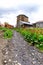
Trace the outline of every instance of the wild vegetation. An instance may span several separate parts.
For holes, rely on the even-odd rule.
[[[20,28],[16,29],[16,30],[21,33],[26,41],[30,43],[30,45],[36,46],[36,47],[42,51],[43,51],[43,28],[29,28],[25,29],[23,28]]]
[[[18,33],[19,31],[22,36],[23,34],[24,39],[28,42],[29,42],[29,44],[34,46],[41,50],[42,52],[43,50],[43,28],[15,28],[15,29]],[[12,38],[13,32],[12,32],[14,29],[4,28],[6,27],[0,27],[0,31],[4,32],[3,33],[3,37],[6,39],[7,38]]]
[[[3,27],[0,27],[0,31],[4,32],[3,33],[3,37],[6,38],[12,38],[12,36],[13,34],[11,29]]]

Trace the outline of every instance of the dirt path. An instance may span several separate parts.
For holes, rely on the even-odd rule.
[[[14,33],[13,37],[11,41],[9,41],[9,46],[7,43],[7,45],[3,50],[3,61],[4,65],[43,65],[43,54],[38,52],[37,49],[33,48],[35,47],[29,46],[28,47],[27,43],[23,38],[18,32],[14,31]]]
[[[0,38],[0,65],[3,65],[2,62],[3,57],[2,50],[7,44],[7,40],[6,40],[2,38]]]

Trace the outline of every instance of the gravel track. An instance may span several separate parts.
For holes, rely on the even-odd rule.
[[[3,65],[43,65],[43,53],[41,53],[38,51],[37,50],[37,49],[32,46],[28,46],[27,42],[26,42],[20,34],[21,33],[19,33],[15,31],[14,32],[12,39],[8,42],[10,43],[5,46],[7,47],[4,47],[2,51],[3,53]]]

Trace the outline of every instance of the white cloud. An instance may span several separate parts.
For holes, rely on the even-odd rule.
[[[36,22],[40,20],[43,20],[43,6],[40,6],[39,10],[36,12],[31,13],[30,17],[30,21],[33,22],[31,23]]]
[[[37,4],[43,4],[43,0],[0,0],[0,8],[6,8],[17,7],[21,5],[25,5],[24,4],[26,5]]]
[[[30,19],[29,20],[30,22],[35,22],[39,20],[43,20],[43,0],[0,0],[0,7],[1,9],[9,9],[11,8],[17,11],[16,12],[15,11],[14,12],[13,11],[9,13],[7,13],[5,14],[5,11],[4,14],[2,14],[2,18],[0,18],[0,21],[3,23],[4,22],[6,21],[9,22],[10,24],[12,24],[12,25],[16,25],[16,16],[20,14],[24,14],[27,15]],[[38,6],[38,10],[34,12],[34,11],[31,11],[31,13],[29,11],[27,12],[27,10],[29,9],[28,7],[29,7],[33,5],[34,6],[37,5]],[[25,10],[25,9],[18,8],[21,6],[25,8],[26,5],[27,9]],[[27,6],[29,6],[27,7]]]
[[[16,24],[16,15],[12,13],[4,15],[3,14],[3,18],[0,18],[1,23],[8,22],[10,24],[15,26]]]

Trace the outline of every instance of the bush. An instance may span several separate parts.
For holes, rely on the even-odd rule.
[[[6,30],[8,31],[4,32],[4,38],[11,38],[12,36],[12,31],[10,30]]]
[[[43,35],[41,33],[38,37],[38,40],[40,43],[43,42]]]

